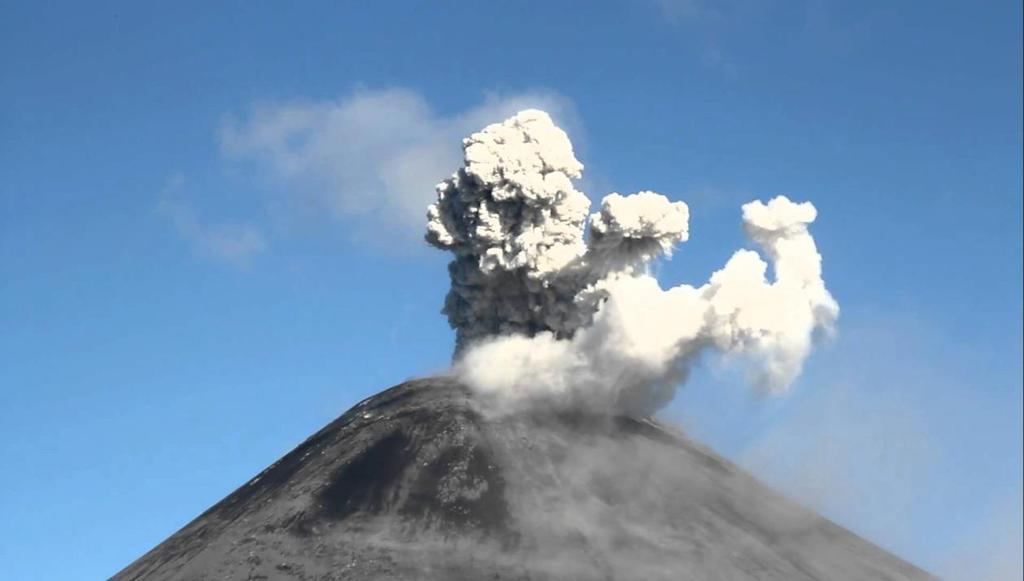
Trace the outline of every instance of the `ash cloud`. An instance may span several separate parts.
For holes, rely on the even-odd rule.
[[[715,349],[748,361],[750,383],[769,391],[784,391],[799,375],[817,334],[831,332],[839,311],[822,278],[821,259],[808,228],[817,215],[813,205],[779,196],[765,203],[756,200],[741,207],[746,234],[761,251],[739,250],[704,284],[663,289],[651,273],[650,263],[688,239],[688,206],[651,191],[605,196],[597,212],[589,216],[590,199],[572,184],[583,172],[567,135],[541,110],[525,110],[501,123],[491,125],[463,140],[464,166],[437,187],[437,201],[428,209],[427,242],[455,255],[449,267],[452,285],[443,309],[457,335],[455,372],[479,391],[511,404],[546,404],[640,415],[650,414],[669,402],[694,361],[704,350]]]

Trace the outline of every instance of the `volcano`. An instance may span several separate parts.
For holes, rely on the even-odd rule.
[[[409,381],[361,402],[115,576],[115,580],[274,580],[413,579],[440,580],[787,579],[932,579],[930,575],[767,488],[745,472],[679,432],[655,420],[536,410],[495,416],[459,381],[443,377]]]

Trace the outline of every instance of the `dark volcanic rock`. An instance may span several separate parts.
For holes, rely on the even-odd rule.
[[[929,575],[764,487],[730,463],[654,421],[558,414],[533,414],[484,419],[465,387],[449,379],[437,378],[404,383],[360,403],[117,575],[116,580],[282,580],[325,581],[348,579],[602,579],[926,579]]]

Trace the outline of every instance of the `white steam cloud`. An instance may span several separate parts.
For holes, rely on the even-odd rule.
[[[702,351],[711,347],[751,362],[750,380],[761,389],[784,391],[800,373],[817,331],[830,331],[840,311],[821,278],[821,258],[807,227],[816,218],[815,206],[781,197],[742,206],[746,233],[771,262],[773,276],[769,279],[768,264],[756,251],[740,250],[705,285],[663,289],[650,273],[649,263],[688,238],[688,206],[653,192],[605,196],[598,212],[589,216],[590,236],[585,238],[590,200],[572,185],[584,169],[574,155],[568,136],[543,111],[525,110],[499,124],[493,124],[464,140],[464,166],[437,187],[438,199],[428,210],[427,242],[455,254],[449,267],[452,284],[444,310],[457,334],[456,372],[478,391],[520,402],[537,401],[640,415],[649,414],[666,404],[687,375],[689,366]]]

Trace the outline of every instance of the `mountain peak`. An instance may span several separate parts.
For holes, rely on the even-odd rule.
[[[361,402],[115,576],[115,580],[293,579],[298,580],[382,579],[858,579],[927,579],[927,574],[763,486],[740,469],[677,432],[653,420],[563,413],[522,413],[496,417],[483,413],[468,389],[453,379],[441,377],[409,381]]]

